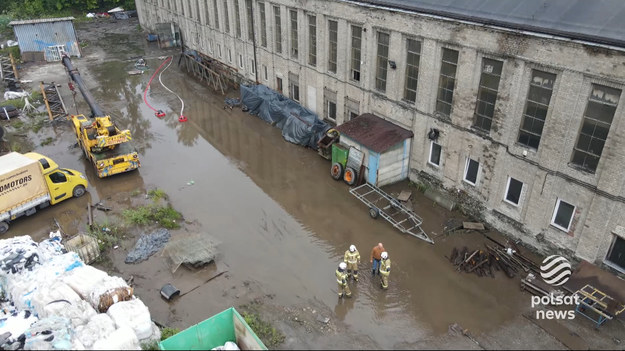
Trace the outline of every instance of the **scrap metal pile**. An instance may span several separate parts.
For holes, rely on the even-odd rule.
[[[474,273],[481,277],[486,276],[495,277],[494,271],[501,271],[510,278],[514,278],[521,271],[527,273],[531,271],[539,272],[539,268],[535,263],[523,256],[517,253],[517,251],[510,248],[506,249],[485,245],[485,249],[470,250],[466,247],[459,249],[454,247],[449,258],[458,271],[463,271],[467,273]]]
[[[76,252],[67,252],[61,243],[61,234],[57,232],[40,243],[36,243],[28,236],[0,240],[0,349],[14,350],[57,349],[141,349],[141,344],[160,340],[160,329],[152,322],[149,310],[141,300],[134,295],[133,289],[120,277],[110,276],[105,272],[84,264]]]

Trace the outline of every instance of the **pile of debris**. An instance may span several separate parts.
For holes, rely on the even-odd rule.
[[[47,239],[37,244],[28,235],[0,241],[0,349],[141,349],[141,344],[160,340],[160,329],[152,322],[149,310],[141,300],[135,296],[133,289],[120,277],[110,276],[105,272],[84,264],[76,252],[67,252],[61,242],[60,232],[55,232]]]
[[[531,271],[539,272],[539,267],[533,262],[520,254],[515,250],[511,248],[493,247],[486,244],[484,250],[477,249],[470,252],[466,246],[461,249],[453,248],[451,255],[449,259],[455,266],[457,271],[463,271],[467,273],[475,272],[479,277],[486,276],[495,277],[494,271],[503,271],[508,278],[513,278],[521,271],[528,273]]]

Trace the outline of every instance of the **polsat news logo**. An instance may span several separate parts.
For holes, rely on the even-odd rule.
[[[579,304],[579,297],[575,294],[571,296],[565,296],[562,294],[555,294],[552,292],[545,296],[531,296],[531,307],[535,308],[539,306],[543,306],[543,309],[536,310],[536,319],[575,319],[575,309],[561,310],[563,309],[553,310],[544,308],[547,306],[567,306],[574,307]],[[572,274],[570,262],[564,257],[557,255],[551,255],[544,259],[540,267],[541,278],[548,284],[555,286],[560,286],[566,283]]]

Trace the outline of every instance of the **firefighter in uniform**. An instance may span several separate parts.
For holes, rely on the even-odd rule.
[[[338,295],[340,299],[342,296],[351,297],[351,292],[347,283],[348,277],[346,271],[347,265],[345,262],[341,262],[338,267],[335,273],[336,275],[338,286]]]
[[[358,264],[360,264],[360,255],[358,251],[355,246],[356,245],[351,245],[344,255],[344,260],[347,264],[347,275],[349,279],[353,270],[353,277],[355,281],[358,281]]]
[[[388,257],[388,253],[386,252],[382,252],[381,257],[380,269],[381,281],[381,285],[383,289],[387,289],[388,287],[388,278],[390,273],[391,265],[391,261]]]

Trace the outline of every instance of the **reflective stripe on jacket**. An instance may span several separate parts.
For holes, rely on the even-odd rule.
[[[381,260],[380,267],[380,274],[385,275],[383,276],[388,276],[390,273],[391,264],[391,260],[389,259],[385,259],[387,260]]]
[[[353,253],[348,250],[345,253],[344,258],[344,262],[352,264],[361,262],[360,261],[360,255],[358,251],[359,250],[354,251]]]
[[[337,268],[336,272],[335,272],[338,284],[344,285],[346,281],[347,276],[345,272],[340,272]]]

